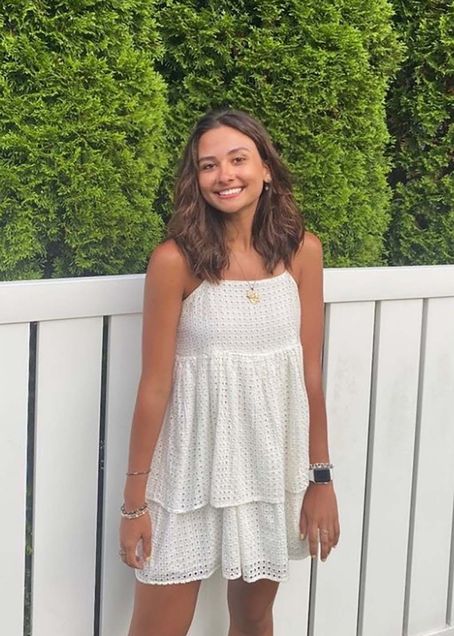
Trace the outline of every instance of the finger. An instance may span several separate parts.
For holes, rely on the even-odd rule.
[[[336,519],[334,523],[334,543],[333,547],[336,547],[340,537],[340,528],[338,519]]]
[[[127,546],[126,549],[125,563],[130,567],[134,568],[138,568],[140,565],[140,560],[136,553],[136,548],[132,546]]]
[[[332,540],[332,548],[335,548],[338,542],[340,533],[339,529],[339,525],[336,520],[334,520],[332,528],[332,535],[330,535]]]
[[[128,555],[128,550],[126,546],[121,546],[120,551],[120,558],[125,565],[131,566]]]
[[[330,552],[333,541],[334,532],[332,529],[328,529],[325,523],[319,531],[320,538],[321,558],[322,562],[326,560]],[[326,528],[327,532],[324,531]]]
[[[126,549],[122,546],[120,546],[119,552],[119,556],[122,562],[126,564]]]
[[[319,537],[318,536],[318,528],[316,524],[311,524],[309,528],[308,534],[309,550],[312,558],[316,558],[318,554]]]
[[[151,557],[152,547],[151,534],[149,535],[143,536],[143,558],[148,561]]]
[[[307,530],[308,525],[306,516],[304,512],[302,510],[300,517],[300,537],[303,541],[306,538]]]

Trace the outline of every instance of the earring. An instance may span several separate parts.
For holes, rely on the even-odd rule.
[[[264,189],[266,191],[268,191],[270,189],[270,185],[269,182],[265,182]]]

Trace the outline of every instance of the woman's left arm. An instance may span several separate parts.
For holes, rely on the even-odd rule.
[[[326,408],[322,382],[322,354],[324,327],[323,266],[323,252],[320,239],[306,230],[303,243],[296,258],[298,262],[298,286],[301,305],[301,320],[300,335],[303,352],[304,374],[309,406],[309,463],[329,462],[329,451]],[[321,559],[325,561],[331,549],[337,545],[340,533],[337,504],[333,483],[317,484],[310,482],[305,494],[301,510],[300,529],[303,540],[307,534],[311,556],[317,556],[319,540],[321,547]]]

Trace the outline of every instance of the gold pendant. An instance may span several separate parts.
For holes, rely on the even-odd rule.
[[[260,301],[260,297],[258,293],[258,292],[253,289],[250,289],[246,294],[247,297],[251,303],[255,304],[259,302]]]

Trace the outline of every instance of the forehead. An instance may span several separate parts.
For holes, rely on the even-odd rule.
[[[258,152],[254,141],[248,136],[234,128],[227,126],[222,126],[212,129],[203,134],[200,139],[198,145],[198,158],[206,156],[223,156],[233,149],[239,147],[246,148],[253,152]]]

